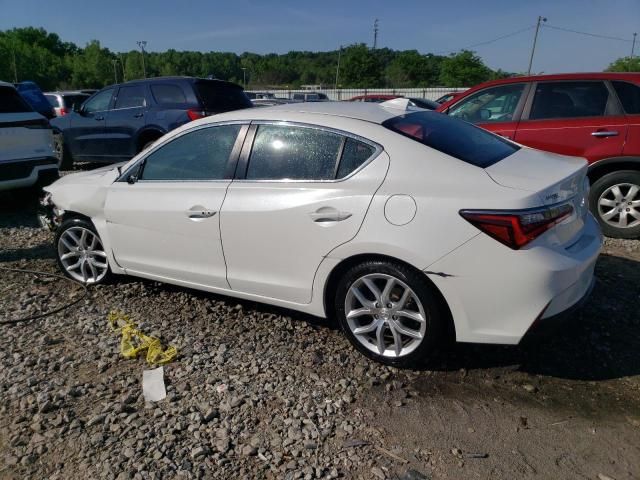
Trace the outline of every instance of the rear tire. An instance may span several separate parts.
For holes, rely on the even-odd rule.
[[[640,172],[633,170],[625,170],[612,172],[601,177],[594,182],[591,188],[589,202],[591,211],[598,221],[604,234],[612,238],[635,239],[640,237]]]
[[[54,135],[54,146],[58,159],[58,164],[59,170],[71,170],[73,167],[73,159],[71,154],[67,146],[65,145],[63,136],[60,132]]]
[[[348,269],[337,285],[335,300],[335,311],[342,330],[354,347],[364,355],[380,363],[387,365],[401,367],[417,366],[427,361],[435,351],[436,347],[443,336],[445,321],[441,300],[423,275],[407,266],[399,263],[379,260],[371,260]]]

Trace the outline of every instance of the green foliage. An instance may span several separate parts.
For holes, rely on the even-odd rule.
[[[292,51],[285,54],[272,54],[260,55],[248,52],[243,53],[178,51],[171,49],[164,52],[147,52],[144,57],[147,77],[175,75],[209,76],[242,84],[244,74],[249,88],[285,87],[296,88],[303,84],[319,84],[332,87],[335,81],[339,54],[340,58],[339,87],[344,88],[421,87],[444,85],[451,87],[469,86],[488,79],[509,76],[506,72],[490,70],[473,52],[465,51],[446,57],[420,53],[416,50],[399,51],[383,48],[372,50],[364,44],[354,44],[337,51],[322,52]],[[0,31],[0,79],[10,81],[16,76],[18,80],[34,80],[45,90],[60,88],[98,88],[114,83],[116,75],[119,82],[143,77],[142,53],[136,49],[120,53],[111,52],[96,40],[90,42],[83,48],[61,40],[59,36],[39,28],[29,27]]]
[[[607,67],[606,71],[613,72],[640,72],[640,57],[634,57],[633,58],[629,57],[625,57],[619,58],[613,62]]]

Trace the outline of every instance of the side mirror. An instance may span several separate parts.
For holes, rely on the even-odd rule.
[[[485,121],[490,119],[491,117],[491,111],[488,109],[480,109],[479,112],[479,118],[481,121]]]
[[[137,174],[131,174],[127,176],[127,180],[126,178],[128,184],[134,184],[137,182],[138,178]]]

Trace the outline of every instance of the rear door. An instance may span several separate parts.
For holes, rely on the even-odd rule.
[[[531,97],[526,106],[515,136],[516,141],[528,146],[561,154],[585,157],[591,162],[621,155],[627,132],[627,120],[621,111],[619,105],[608,84],[603,81],[558,81],[538,82],[533,85]]]
[[[525,104],[529,83],[514,83],[490,87],[479,91],[464,98],[448,109],[448,115],[468,121],[492,132],[510,139],[514,138],[520,116]]]
[[[137,134],[145,125],[145,111],[147,106],[146,85],[125,85],[119,87],[114,99],[114,108],[106,113],[106,134],[109,144],[106,154],[112,157],[114,161],[121,159],[128,159],[132,157],[138,152],[137,143]]]
[[[310,302],[314,275],[323,258],[334,248],[352,239],[361,225],[373,195],[384,179],[388,165],[388,157],[379,146],[360,138],[355,138],[341,132],[295,124],[260,122],[252,126],[238,169],[238,177],[229,187],[221,215],[221,226],[228,280],[232,290],[303,304]]]
[[[65,132],[64,140],[68,145],[73,156],[80,161],[94,160],[101,161],[109,159],[108,152],[110,147],[106,134],[106,115],[112,105],[112,99],[115,89],[107,88],[97,93],[83,104],[79,112],[70,116],[69,127]]]

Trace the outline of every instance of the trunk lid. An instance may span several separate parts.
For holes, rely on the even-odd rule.
[[[586,177],[588,166],[587,161],[582,158],[565,156],[523,147],[512,155],[485,169],[485,171],[493,181],[502,186],[525,191],[535,192],[539,198],[539,206],[546,206],[570,203],[575,211],[572,215],[549,231],[544,237],[555,244],[566,244],[571,242],[580,232],[584,226],[585,218],[588,212],[588,201],[589,185]]]

